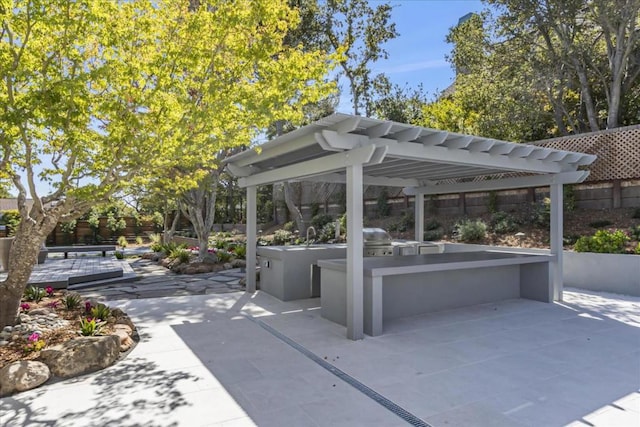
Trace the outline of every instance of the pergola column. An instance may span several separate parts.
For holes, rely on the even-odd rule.
[[[554,257],[551,263],[551,278],[553,286],[553,299],[557,301],[562,301],[563,285],[563,184],[552,184],[550,187],[550,245],[551,253]]]
[[[363,325],[363,236],[362,232],[363,224],[363,169],[361,164],[355,164],[346,167],[347,183],[347,287],[346,303],[347,309],[347,338],[354,340],[359,340],[364,338]]]
[[[424,193],[417,193],[414,197],[414,204],[415,240],[421,242],[424,240]]]
[[[257,234],[257,195],[256,186],[247,186],[247,206],[246,229],[246,291],[252,293],[256,291],[256,256]]]

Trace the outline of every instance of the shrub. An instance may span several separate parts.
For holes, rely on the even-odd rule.
[[[224,240],[216,240],[214,244],[214,247],[217,249],[225,249],[227,246],[227,242]]]
[[[17,229],[21,220],[21,217],[18,210],[7,210],[0,213],[0,225],[6,225],[7,229],[7,236],[14,236]]]
[[[150,242],[153,244],[161,244],[162,242],[162,236],[158,233],[153,233],[149,235]]]
[[[84,336],[93,336],[100,335],[103,326],[104,326],[103,322],[98,321],[96,318],[87,318],[85,319],[80,319],[80,334]]]
[[[630,237],[634,240],[640,241],[640,225],[637,225],[630,228],[629,233]]]
[[[498,234],[504,234],[516,231],[518,227],[518,223],[516,219],[511,215],[505,212],[500,211],[492,214],[491,217],[491,227],[494,232]]]
[[[231,253],[226,251],[227,250],[220,250],[216,252],[216,255],[219,261],[224,263],[228,262],[232,259],[232,255]]]
[[[640,255],[640,243],[638,243],[638,244],[634,251],[635,254]]]
[[[423,237],[425,241],[434,241],[441,240],[444,235],[444,231],[441,227],[436,229],[428,230],[424,232],[424,237]]]
[[[290,242],[293,236],[292,232],[287,230],[281,229],[283,230],[277,230],[275,231],[273,241],[274,245],[282,245]]]
[[[124,253],[121,251],[115,251],[114,254],[115,258],[119,260],[125,259],[124,258]]]
[[[322,229],[325,225],[332,222],[333,220],[332,216],[327,214],[318,214],[313,217],[311,221],[311,225],[318,231]]]
[[[66,294],[63,298],[62,301],[66,309],[71,310],[76,308],[80,306],[81,301],[81,297],[79,294],[73,293],[68,293],[70,294]]]
[[[488,199],[487,206],[489,212],[493,214],[494,213],[498,212],[498,195],[496,191],[490,191],[488,195]]]
[[[295,222],[293,221],[288,221],[290,222],[286,222],[283,226],[283,230],[291,232],[295,229]]]
[[[379,194],[376,201],[377,211],[380,218],[388,217],[391,212],[391,206],[388,201],[388,192],[384,188]]]
[[[142,237],[141,236],[137,236],[136,235],[135,240],[136,245],[143,245],[144,241]]]
[[[46,294],[46,293],[45,289],[35,286],[31,285],[26,288],[24,293],[24,297],[26,301],[40,302]]]
[[[110,309],[107,305],[100,303],[95,306],[91,308],[90,312],[92,317],[95,318],[105,321],[107,320],[111,313]]]
[[[441,225],[437,220],[433,219],[432,219],[425,224],[425,230],[429,231],[436,230],[443,227]]]
[[[602,219],[600,220],[596,220],[589,223],[588,225],[593,228],[601,228],[609,226],[613,224],[610,220]]]
[[[599,230],[592,236],[584,236],[578,239],[574,247],[575,252],[613,253],[624,253],[625,243],[630,239],[623,231],[619,230],[612,232],[604,230]]]
[[[119,236],[119,237],[117,240],[117,244],[124,249],[125,248],[126,248],[128,244],[127,240],[125,236]]]
[[[235,257],[239,259],[246,259],[246,245],[240,244],[234,248]]]
[[[169,252],[169,254],[167,254],[168,258],[172,259],[176,259],[180,261],[182,263],[188,263],[190,258],[190,251],[184,248],[180,247],[176,247]]]
[[[542,228],[548,228],[550,224],[550,198],[546,197],[542,202],[534,204],[533,207],[530,220],[535,226]]]
[[[459,222],[454,226],[457,235],[460,240],[464,242],[477,242],[483,240],[486,236],[487,226],[485,222],[479,219],[473,221],[471,220],[463,220]]]

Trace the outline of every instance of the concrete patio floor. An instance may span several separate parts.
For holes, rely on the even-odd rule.
[[[109,302],[129,312],[138,327],[142,340],[126,359],[103,371],[41,387],[0,401],[0,425],[15,426],[401,426],[409,424],[272,333],[272,328],[310,351],[434,427],[445,426],[640,426],[640,299],[570,290],[561,304],[547,304],[526,300],[511,300],[389,322],[384,335],[355,342],[345,339],[345,328],[320,318],[319,299],[283,302],[260,292],[252,296],[241,292]]]

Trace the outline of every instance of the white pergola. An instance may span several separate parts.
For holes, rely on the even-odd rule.
[[[488,191],[531,187],[550,186],[551,206],[551,265],[555,300],[562,300],[563,197],[562,185],[583,182],[590,172],[578,169],[595,161],[595,156],[448,132],[389,121],[336,113],[254,148],[235,155],[225,160],[228,171],[239,178],[239,186],[247,188],[247,292],[256,292],[256,251],[257,231],[256,186],[288,181],[312,181],[345,183],[347,188],[347,334],[350,339],[363,339],[363,185],[375,185],[403,187],[405,194],[415,196],[415,239],[422,242],[424,231],[424,195]]]

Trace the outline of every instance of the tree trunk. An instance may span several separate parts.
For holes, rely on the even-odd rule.
[[[209,177],[201,182],[199,188],[187,192],[183,197],[181,203],[181,207],[182,211],[192,224],[196,233],[199,244],[199,249],[198,260],[203,261],[208,253],[208,241],[215,218],[215,205],[216,203],[218,175],[217,171],[212,171]]]
[[[174,236],[179,222],[180,214],[180,209],[178,208],[175,212],[170,228],[168,228],[168,212],[165,216],[164,230],[163,235],[163,242],[166,244],[172,241],[173,236]]]
[[[42,215],[34,220],[30,218],[22,219],[11,247],[9,261],[7,278],[0,283],[0,329],[8,325],[14,325],[17,319],[20,301],[27,285],[37,259],[42,243],[48,234],[54,229],[59,217],[55,218],[51,215],[47,216]]]
[[[306,230],[304,220],[301,211],[295,203],[293,199],[293,192],[291,187],[291,183],[285,181],[284,186],[284,194],[285,202],[287,206],[289,211],[293,216],[297,226],[299,235],[301,237],[305,234]]]

